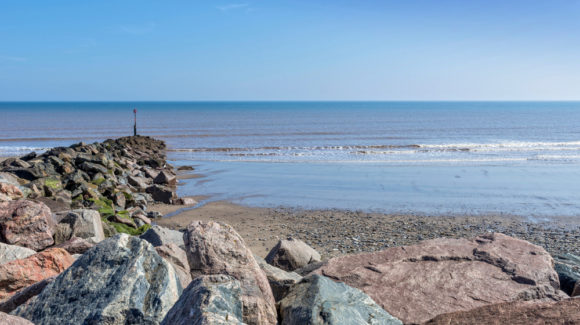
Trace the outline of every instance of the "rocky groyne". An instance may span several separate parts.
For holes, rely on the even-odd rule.
[[[165,159],[163,142],[145,137],[131,137],[86,145],[82,144],[4,161],[0,178],[0,322],[12,324],[411,324],[453,324],[498,323],[505,324],[580,324],[578,296],[579,258],[571,254],[554,258],[543,248],[526,241],[497,233],[488,233],[472,238],[436,238],[411,245],[387,248],[376,252],[341,256],[328,259],[298,238],[280,239],[264,260],[252,253],[241,236],[230,225],[212,221],[194,221],[179,231],[155,225],[155,216],[146,209],[149,203],[157,201],[171,203],[175,198],[175,172]]]

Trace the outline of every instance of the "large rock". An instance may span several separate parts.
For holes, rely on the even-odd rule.
[[[472,324],[499,324],[519,325],[544,324],[580,324],[580,298],[573,298],[555,302],[511,302],[484,306],[470,310],[444,314],[436,317],[426,323],[432,325],[449,325]]]
[[[84,254],[66,271],[59,276],[38,295],[27,304],[19,307],[12,313],[32,321],[48,325],[56,324],[159,324],[167,312],[177,300],[182,290],[173,267],[159,256],[148,242],[125,234],[120,234],[106,240]]]
[[[266,276],[269,282],[275,301],[279,301],[285,297],[292,286],[297,283],[303,278],[295,272],[288,272],[268,264],[265,260],[258,256],[254,255],[255,259]]]
[[[18,199],[24,197],[23,193],[20,188],[16,185],[4,182],[0,182],[0,201],[9,201]]]
[[[90,242],[85,239],[77,237],[73,237],[68,240],[60,244],[53,246],[55,247],[64,249],[72,255],[77,254],[83,254],[87,251],[95,246],[94,242]]]
[[[150,194],[155,201],[162,202],[167,204],[171,204],[173,199],[175,198],[175,192],[171,189],[165,186],[157,185],[152,185],[146,189],[146,192]]]
[[[71,210],[60,220],[59,224],[67,224],[71,230],[70,237],[65,239],[67,240],[73,237],[77,237],[85,239],[88,241],[96,244],[105,239],[101,218],[98,211],[85,209]]]
[[[0,265],[15,260],[19,259],[23,259],[32,255],[36,253],[35,251],[24,247],[14,245],[10,245],[2,243],[0,243]]]
[[[43,203],[26,200],[19,200],[8,202],[0,202],[0,241],[10,244],[22,246],[38,251],[43,249],[53,244],[53,228],[57,224],[49,208]]]
[[[192,280],[189,268],[187,257],[185,251],[173,243],[169,243],[164,245],[156,247],[155,248],[158,254],[173,266],[179,278],[181,284],[183,288],[186,288]]]
[[[176,244],[179,248],[185,249],[184,238],[184,233],[166,228],[156,225],[154,225],[142,235],[139,237],[147,241],[156,247],[171,243]]]
[[[348,286],[343,283],[336,283],[326,277],[314,274],[306,277],[291,289],[287,296],[279,302],[280,316],[282,320],[281,325],[312,324],[340,325],[345,324],[361,324],[402,325],[401,321],[393,317],[374,302],[368,295],[357,289]]]
[[[556,257],[555,269],[558,274],[560,283],[560,288],[567,294],[573,297],[576,296],[580,296],[580,257],[570,254],[565,254]]]
[[[0,324],[13,325],[34,325],[34,324],[27,320],[23,318],[15,316],[10,315],[3,312],[0,312]]]
[[[9,313],[15,309],[19,306],[24,304],[28,301],[33,297],[41,293],[44,288],[49,284],[55,280],[56,276],[51,276],[53,277],[46,278],[29,286],[25,288],[20,290],[13,295],[7,299],[0,302],[0,311],[3,312]]]
[[[174,186],[178,183],[177,182],[176,176],[164,170],[164,171],[159,172],[159,173],[154,179],[154,183],[157,184],[165,185]]]
[[[441,238],[422,242],[416,245],[392,248],[379,252],[347,256],[330,259],[327,263],[315,272],[360,289],[370,296],[389,313],[407,323],[418,323],[426,321],[439,314],[476,308],[488,304],[512,301],[537,299],[546,300],[561,300],[564,294],[559,290],[558,276],[552,268],[553,259],[544,249],[528,242],[500,234],[491,234],[471,239],[451,239]]]
[[[208,275],[196,278],[185,290],[177,302],[167,314],[162,323],[164,325],[203,325],[226,324],[243,324],[242,318],[241,283],[232,277],[223,275]]]
[[[5,264],[0,265],[0,300],[6,299],[18,291],[46,278],[59,274],[69,267],[74,261],[71,255],[63,249],[57,248],[51,248],[23,259],[14,260]]]
[[[305,266],[311,263],[320,262],[321,258],[320,254],[315,250],[299,239],[291,238],[287,240],[280,240],[274,248],[268,254],[265,259],[267,263],[288,271],[292,271]]]
[[[192,276],[222,274],[231,276],[241,283],[243,314],[243,321],[248,324],[276,324],[277,318],[275,303],[267,278],[255,260],[250,250],[246,247],[243,239],[231,226],[221,223],[196,221],[188,226],[185,236],[186,251]]]

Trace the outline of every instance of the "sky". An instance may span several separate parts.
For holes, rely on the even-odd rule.
[[[74,101],[335,100],[580,100],[580,0],[498,0],[386,0],[380,1],[358,0],[233,0],[106,0],[94,1],[68,0],[0,0],[0,101]]]

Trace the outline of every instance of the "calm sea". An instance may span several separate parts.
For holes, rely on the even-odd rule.
[[[309,208],[346,208],[392,212],[408,212],[430,214],[476,214],[501,213],[537,217],[554,216],[580,216],[580,102],[225,102],[159,103],[0,103],[0,156],[22,155],[32,150],[41,151],[49,147],[69,145],[80,141],[91,142],[132,134],[133,108],[138,108],[138,133],[164,139],[170,147],[169,157],[176,165],[194,165],[205,177],[188,181],[179,189],[180,195],[211,195],[211,200],[224,199],[255,206],[299,206]]]

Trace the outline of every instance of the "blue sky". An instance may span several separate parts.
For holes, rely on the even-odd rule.
[[[495,1],[333,0],[206,1],[181,0],[50,1],[0,0],[0,101],[155,100],[580,100],[580,0]]]

